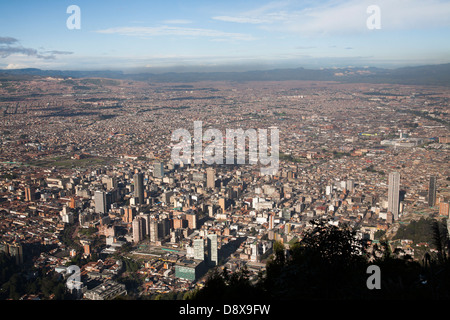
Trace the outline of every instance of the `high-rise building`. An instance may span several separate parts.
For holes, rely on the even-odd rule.
[[[74,197],[71,197],[69,203],[69,208],[74,209],[75,209],[76,205],[76,202]]]
[[[190,213],[186,213],[186,218],[188,222],[188,227],[191,229],[195,229],[197,228],[198,218],[196,213],[194,212],[188,212]]]
[[[354,180],[350,179],[346,181],[346,190],[349,192],[353,192],[354,190]]]
[[[156,161],[158,162],[154,162],[153,166],[154,170],[153,172],[153,176],[157,178],[163,178],[165,173],[164,172],[164,166],[162,162],[160,162]]]
[[[211,168],[207,168],[206,172],[207,174],[207,188],[215,188],[215,169]]]
[[[269,215],[269,230],[272,230],[274,227],[274,215],[275,214],[271,213]]]
[[[194,172],[192,175],[192,180],[195,181],[203,181],[205,180],[205,176],[204,173],[198,172]]]
[[[287,208],[283,208],[282,211],[282,218],[288,221],[290,220],[291,216],[291,211]]]
[[[136,173],[134,176],[134,195],[137,199],[138,197],[138,204],[142,205],[143,203],[144,205],[144,190],[143,177],[143,173]]]
[[[109,206],[107,194],[105,191],[97,190],[94,195],[95,211],[97,213],[103,214],[108,212],[109,208]]]
[[[25,201],[34,201],[35,199],[35,191],[33,187],[26,187],[25,190]]]
[[[145,234],[145,229],[144,231],[145,225],[145,220],[141,217],[138,216],[133,220],[132,225],[133,243],[134,241],[136,243],[144,239]]]
[[[447,202],[440,202],[439,205],[439,214],[440,216],[444,216],[450,218],[450,204],[447,200]]]
[[[74,217],[73,213],[69,211],[70,212],[62,212],[61,216],[62,222],[63,222],[67,224],[73,224],[74,222]]]
[[[386,223],[388,224],[392,224],[393,222],[393,214],[391,212],[387,212],[386,217]]]
[[[136,214],[136,209],[133,207],[126,207],[125,206],[124,211],[123,221],[127,223],[132,223],[133,220]]]
[[[326,194],[327,196],[331,194],[332,190],[332,186],[328,185],[327,187],[326,185]]]
[[[140,213],[139,217],[143,219],[143,228],[144,236],[150,235],[150,225],[151,219],[149,214]]]
[[[428,204],[431,208],[432,207],[436,204],[436,187],[437,177],[435,176],[431,176],[429,181],[428,198]]]
[[[159,237],[158,221],[154,219],[149,222],[150,230],[150,242],[152,242],[154,243],[158,241]]]
[[[117,187],[117,179],[114,177],[107,177],[103,180],[106,185],[106,189],[109,190],[113,189]]]
[[[208,234],[207,239],[208,247],[207,245],[208,251],[208,261],[211,266],[215,266],[218,265],[218,241],[217,234]]]
[[[23,248],[21,244],[17,243],[13,243],[8,245],[8,249],[9,253],[10,256],[15,258],[15,261],[17,265],[23,264],[24,259]]]
[[[222,210],[223,213],[225,213],[227,206],[227,202],[225,198],[220,198],[219,201],[219,206]]]
[[[173,229],[179,229],[183,228],[185,220],[180,217],[175,217],[172,219],[173,225]]]
[[[158,223],[158,231],[159,237],[161,237],[163,238],[170,234],[170,220],[167,218],[162,218]]]
[[[392,213],[393,217],[394,220],[398,220],[400,203],[399,201],[400,193],[400,174],[397,172],[391,172],[389,175],[388,197],[388,211]]]
[[[194,254],[194,259],[201,260],[203,261],[205,258],[204,239],[202,238],[198,238],[193,240]]]
[[[250,260],[254,262],[258,262],[259,258],[259,247],[257,242],[255,241],[254,243],[250,245],[251,251],[251,256]]]

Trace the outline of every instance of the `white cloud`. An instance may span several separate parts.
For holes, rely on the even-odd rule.
[[[330,0],[324,3],[311,2],[309,6],[300,8],[293,2],[271,3],[251,11],[229,15],[214,16],[214,20],[245,24],[255,24],[268,31],[292,33],[297,33],[310,36],[319,35],[344,34],[355,34],[367,32],[366,21],[370,15],[366,10],[371,5],[376,5],[380,8],[381,24],[383,30],[407,30],[424,29],[436,27],[450,27],[450,2],[437,0],[352,0],[348,1]]]
[[[117,34],[127,36],[145,37],[158,36],[170,36],[193,37],[206,37],[233,40],[254,40],[255,38],[249,34],[239,33],[233,33],[216,30],[199,28],[192,28],[169,26],[160,26],[156,27],[118,27],[95,31],[98,33],[107,34]]]
[[[216,16],[212,19],[228,22],[242,23],[255,24],[268,23],[272,22],[268,19],[261,18],[255,17],[246,17],[242,16],[238,17],[226,16]]]
[[[10,70],[15,69],[19,69],[28,68],[31,66],[24,64],[17,64],[11,63],[9,64],[4,68]]]
[[[191,20],[181,19],[173,19],[171,20],[167,20],[163,21],[163,23],[168,24],[191,24],[192,22]]]

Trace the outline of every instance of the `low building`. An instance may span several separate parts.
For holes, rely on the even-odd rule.
[[[193,282],[197,280],[202,276],[203,276],[206,270],[206,265],[205,267],[204,261],[200,260],[192,259],[186,259],[176,263],[175,268],[175,277],[183,279],[188,280]]]
[[[108,280],[94,288],[85,292],[84,295],[85,298],[91,300],[109,300],[113,299],[118,296],[127,294],[126,288],[124,284],[120,284],[112,280]]]

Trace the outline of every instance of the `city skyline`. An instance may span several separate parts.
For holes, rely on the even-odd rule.
[[[129,71],[240,70],[263,69],[278,67],[378,66],[389,67],[412,65],[448,63],[450,44],[446,41],[450,28],[450,3],[443,1],[361,1],[273,1],[259,2],[255,1],[216,3],[204,1],[173,1],[169,3],[134,1],[125,5],[120,0],[105,3],[54,1],[35,3],[26,3],[19,1],[1,4],[0,23],[0,69],[34,68],[72,70],[111,69]],[[79,29],[69,29],[67,25],[73,13],[67,10],[72,4],[80,8]],[[374,11],[369,11],[372,5],[379,9],[379,29],[368,29]]]

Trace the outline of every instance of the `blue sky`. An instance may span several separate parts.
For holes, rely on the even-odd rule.
[[[109,1],[59,0],[31,1],[33,0],[0,1],[0,68],[13,68],[34,67],[44,69],[82,70],[117,69],[128,71],[238,70],[277,67],[390,66],[450,63],[450,1],[428,0],[326,0],[296,1],[292,0],[264,1],[229,0],[225,1],[167,1],[115,0]],[[81,29],[67,29],[66,22],[70,15],[66,12],[69,5],[77,5],[80,9]],[[366,23],[373,13],[366,8],[375,4],[379,9],[380,29],[369,29]]]

